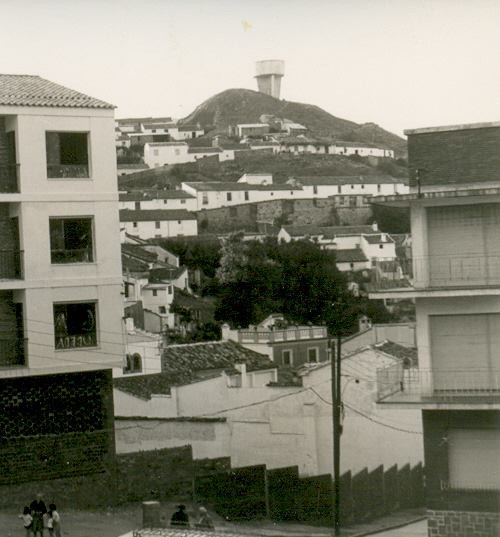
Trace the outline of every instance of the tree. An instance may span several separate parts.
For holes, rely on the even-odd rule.
[[[410,220],[409,209],[405,208],[390,207],[386,207],[378,205],[373,205],[372,208],[373,216],[372,220],[376,222],[381,230],[390,233],[410,233]]]

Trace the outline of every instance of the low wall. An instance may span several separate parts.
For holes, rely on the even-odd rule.
[[[371,207],[350,208],[337,206],[333,198],[319,199],[272,200],[231,206],[214,209],[206,209],[197,212],[198,224],[199,229],[212,233],[226,232],[236,230],[257,231],[259,223],[273,224],[277,222],[293,225],[304,225],[308,224],[319,225],[357,225],[367,223],[372,215]]]

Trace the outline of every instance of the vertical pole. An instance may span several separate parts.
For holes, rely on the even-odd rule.
[[[334,510],[334,532],[335,536],[340,536],[340,445],[341,425],[340,421],[341,399],[341,343],[340,326],[337,331],[336,354],[336,364],[332,365],[332,369],[336,369],[335,380],[335,398],[331,400],[333,404],[334,426],[334,497],[335,501]],[[332,382],[334,377],[332,375]]]
[[[332,425],[333,435],[332,452],[334,471],[334,477],[333,475],[334,483],[332,489],[332,524],[334,535],[337,535],[337,510],[336,506],[337,498],[335,480],[335,476],[336,446],[336,433],[337,429],[336,416],[337,384],[336,379],[336,349],[332,348],[333,344],[332,340],[329,340],[329,348],[331,367],[331,384],[332,406]]]

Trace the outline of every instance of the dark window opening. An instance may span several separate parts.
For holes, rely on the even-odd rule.
[[[229,191],[226,195],[227,201],[232,201],[232,193],[230,192]]]
[[[162,314],[166,314],[166,307],[164,306],[159,306],[159,313]]]
[[[50,218],[50,225],[51,263],[78,263],[93,262],[92,225],[92,218],[69,219],[57,218]]]
[[[289,350],[284,350],[282,353],[282,364],[285,366],[291,366],[292,364],[292,352]]]
[[[155,229],[160,229],[160,221],[155,221]]]
[[[318,189],[317,185],[313,185],[313,194],[317,194],[318,193]]]
[[[134,206],[135,210],[139,210],[141,209],[141,205],[140,202],[135,202]]]
[[[88,133],[46,132],[47,178],[89,178],[88,151]]]
[[[85,347],[93,347],[97,346],[97,340],[96,303],[74,303],[70,304],[54,304],[53,311],[54,311],[55,349],[67,349]]]
[[[248,201],[249,199],[249,192],[245,191],[244,193],[244,197],[245,201]]]
[[[309,348],[308,351],[308,362],[312,363],[316,363],[318,360],[318,349],[316,348]]]
[[[126,354],[126,365],[123,369],[123,374],[132,373],[137,373],[142,372],[142,359],[140,353],[136,353],[132,354]]]

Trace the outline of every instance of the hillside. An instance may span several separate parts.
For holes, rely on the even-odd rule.
[[[287,153],[274,155],[258,152],[251,152],[233,161],[218,162],[211,160],[162,167],[119,177],[119,185],[121,189],[156,188],[174,187],[183,181],[236,181],[245,173],[272,173],[275,181],[280,184],[293,176],[311,176],[374,175],[387,174],[397,177],[407,177],[407,168],[394,161],[386,161],[376,166],[370,165],[366,159],[329,155],[303,155],[297,156]]]
[[[313,105],[276,99],[260,92],[244,89],[229,89],[210,98],[201,104],[188,116],[181,121],[185,124],[199,124],[206,128],[214,128],[216,132],[227,132],[228,126],[240,123],[257,123],[262,114],[270,114],[282,118],[290,119],[307,127],[313,135],[348,141],[357,141],[382,145],[396,151],[398,156],[406,156],[406,141],[398,136],[387,131],[373,123],[358,124],[332,115],[317,106]]]

